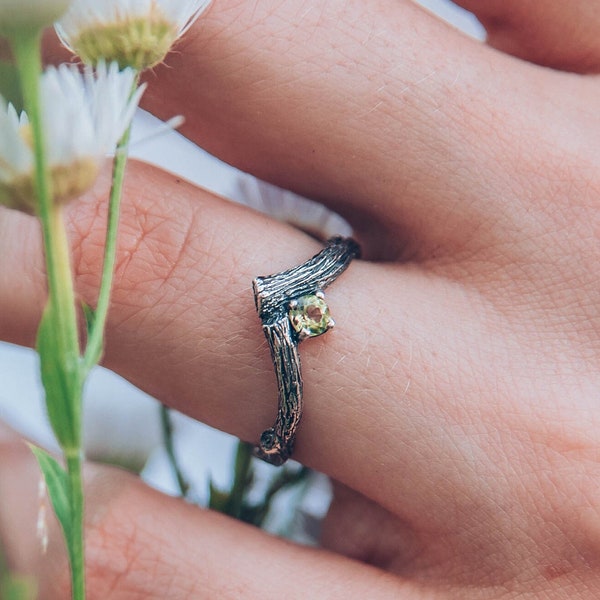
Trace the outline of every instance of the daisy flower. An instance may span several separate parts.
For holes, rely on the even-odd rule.
[[[116,61],[122,68],[129,66],[139,71],[154,66],[162,61],[175,41],[188,29],[209,4],[211,0],[74,0],[69,10],[56,25],[56,30],[64,45],[80,57],[85,63],[95,65],[99,60]]]
[[[4,34],[10,34],[25,30],[36,30],[52,24],[55,21],[67,10],[71,0],[2,0],[0,3],[0,32]]]
[[[102,61],[94,73],[89,69],[82,73],[73,65],[62,65],[57,68],[51,67],[41,76],[41,95],[46,153],[53,201],[63,203],[78,196],[91,187],[98,173],[103,158],[114,149],[131,120],[144,88],[140,88],[131,95],[136,73],[131,69],[119,70],[116,62],[107,66]],[[34,161],[28,117],[25,113],[19,114],[0,97],[0,203],[31,213],[35,213]]]

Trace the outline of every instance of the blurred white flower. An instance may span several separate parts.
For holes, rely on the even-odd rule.
[[[233,199],[264,213],[278,220],[291,224],[318,239],[324,241],[335,235],[349,237],[353,235],[353,229],[345,219],[322,204],[255,178],[245,173],[241,173],[237,178],[236,185],[232,193]]]
[[[130,123],[144,88],[140,88],[132,94],[136,74],[131,68],[120,72],[116,63],[107,66],[101,62],[94,73],[88,68],[82,73],[73,65],[62,65],[57,68],[51,67],[42,75],[41,86],[42,117],[44,128],[46,154],[52,187],[52,197],[55,202],[65,202],[83,193],[93,184],[103,158],[112,151]],[[28,117],[24,112],[20,115],[0,97],[0,203],[31,213],[35,213],[35,199],[33,177],[34,161]]]
[[[95,65],[99,60],[117,61],[122,68],[128,66],[141,70],[154,66],[162,61],[173,44],[193,23],[209,4],[211,0],[74,0],[69,10],[56,25],[57,32],[65,46],[79,56],[85,63]]]
[[[24,30],[38,30],[50,25],[62,15],[68,8],[71,0],[0,0],[0,33],[5,34],[14,34]]]

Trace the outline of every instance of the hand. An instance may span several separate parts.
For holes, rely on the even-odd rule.
[[[326,550],[300,548],[223,517],[159,495],[129,476],[107,468],[92,467],[88,493],[88,578],[91,598],[387,598],[404,599],[597,598],[600,593],[600,336],[599,85],[596,79],[536,66],[468,40],[409,2],[385,0],[218,1],[156,73],[145,106],[160,116],[186,115],[185,134],[222,158],[265,179],[325,202],[352,222],[366,254],[328,289],[328,302],[339,327],[325,337],[302,344],[306,409],[294,457],[339,481],[322,540]],[[276,380],[249,289],[252,278],[298,265],[318,250],[320,245],[303,233],[215,197],[149,165],[132,163],[128,172],[115,291],[108,333],[106,364],[164,402],[196,418],[253,442],[272,421],[276,410]],[[599,1],[556,3],[550,11],[533,2],[463,1],[495,28],[494,43],[527,59],[585,72],[600,70]],[[32,344],[45,294],[36,220],[4,210],[0,215],[0,338]],[[69,211],[78,292],[92,305],[97,291],[108,180]],[[18,498],[35,498],[35,468],[9,443],[0,464],[4,523],[22,522],[33,530],[35,508]],[[42,598],[65,598],[66,564],[14,547],[12,560],[39,573]],[[519,24],[537,32],[531,47]]]

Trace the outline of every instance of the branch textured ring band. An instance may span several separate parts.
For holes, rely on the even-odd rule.
[[[324,299],[323,290],[334,281],[348,266],[352,259],[360,256],[360,246],[350,238],[334,237],[329,240],[325,248],[304,264],[280,273],[254,279],[253,286],[256,308],[262,323],[263,331],[269,344],[278,384],[278,414],[274,426],[264,431],[254,451],[255,455],[273,465],[282,465],[292,455],[297,430],[301,420],[303,404],[303,385],[298,348],[299,342],[306,338],[321,335],[333,327],[334,323]]]

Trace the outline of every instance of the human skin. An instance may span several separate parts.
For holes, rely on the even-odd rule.
[[[161,117],[185,114],[184,134],[223,159],[262,178],[324,202],[353,223],[365,253],[326,292],[337,327],[324,337],[302,343],[306,409],[294,457],[337,481],[334,503],[324,524],[323,549],[301,548],[229,519],[158,494],[132,476],[107,467],[90,466],[88,479],[87,572],[90,599],[229,598],[560,599],[594,599],[600,596],[600,199],[599,138],[600,2],[464,1],[490,27],[492,45],[519,55],[519,59],[466,38],[412,4],[398,0],[217,1],[150,79],[145,107]],[[300,231],[218,198],[152,166],[132,162],[126,180],[115,291],[108,326],[105,364],[170,406],[251,442],[273,421],[276,393],[273,369],[252,301],[251,278],[300,264],[321,247]],[[47,556],[38,554],[34,538],[37,472],[26,450],[7,431],[0,452],[0,523],[14,567],[38,575],[42,599],[65,598],[69,577],[56,530]],[[3,209],[0,215],[0,339],[32,345],[45,296],[39,227],[33,218]],[[97,293],[108,179],[104,174],[92,193],[68,208],[77,293],[92,305]]]

